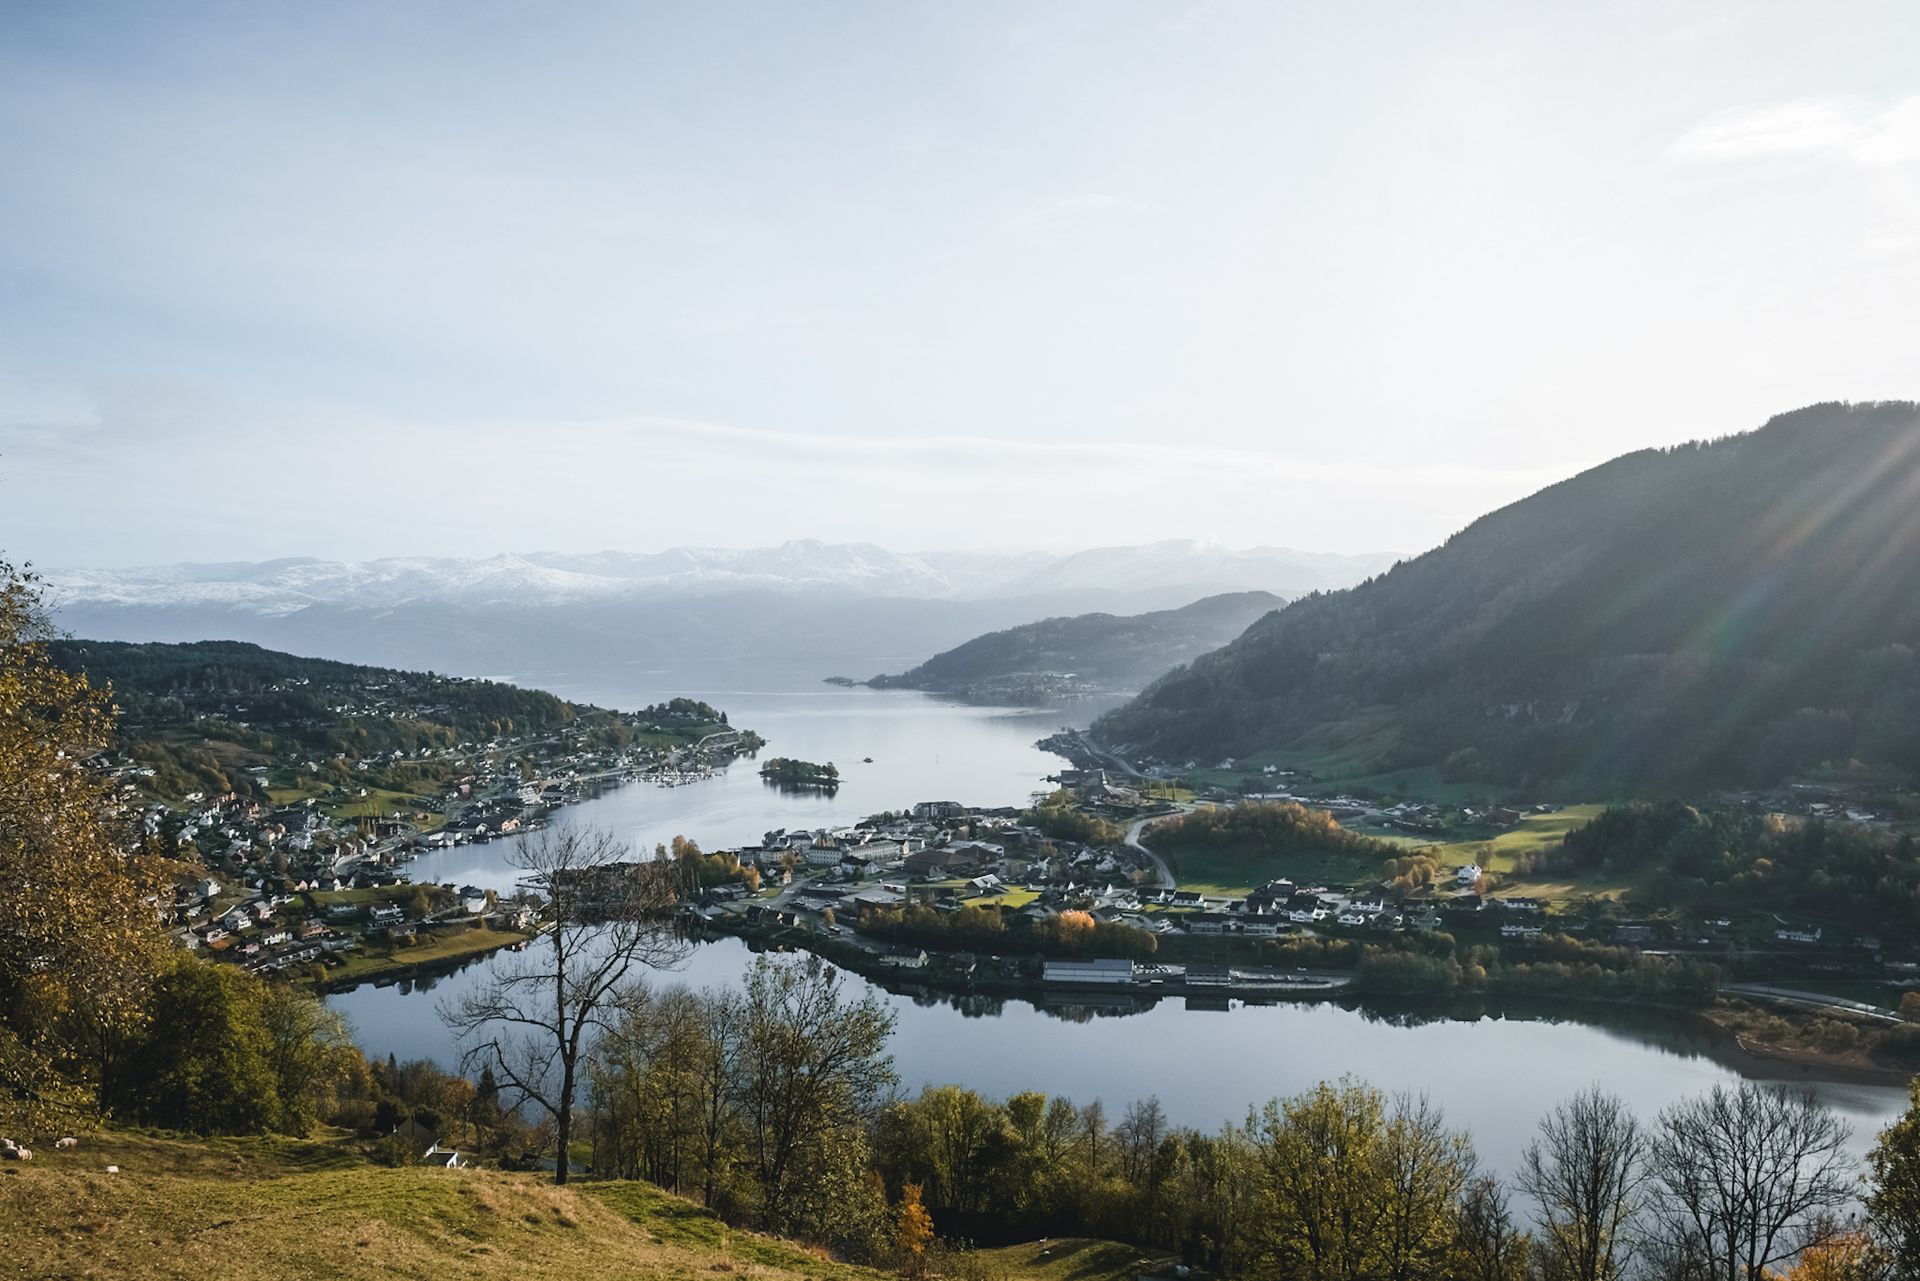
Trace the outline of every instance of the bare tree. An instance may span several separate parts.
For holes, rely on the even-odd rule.
[[[1168,1122],[1162,1105],[1156,1095],[1129,1104],[1116,1131],[1122,1160],[1122,1178],[1131,1185],[1140,1186],[1146,1184],[1154,1153],[1168,1128]]]
[[[523,882],[544,901],[541,938],[521,954],[502,956],[483,985],[440,1010],[462,1043],[462,1071],[487,1067],[525,1103],[531,1103],[552,1117],[556,1138],[556,1183],[567,1183],[576,1091],[597,1035],[606,1028],[635,969],[667,965],[684,954],[686,945],[669,918],[676,899],[670,866],[631,860],[629,847],[605,831],[569,825],[518,844],[508,861],[524,872]]]
[[[1659,1226],[1666,1248],[1698,1269],[1700,1275],[1732,1281],[1762,1281],[1772,1264],[1794,1257],[1831,1229],[1831,1215],[1847,1206],[1854,1186],[1853,1162],[1845,1150],[1851,1127],[1809,1094],[1744,1082],[1732,1090],[1717,1084],[1706,1095],[1674,1105],[1661,1114],[1650,1147],[1650,1168],[1664,1194],[1659,1200]]]
[[[1090,1177],[1097,1177],[1101,1168],[1101,1146],[1108,1133],[1105,1110],[1102,1102],[1097,1098],[1080,1110],[1080,1125],[1087,1152],[1087,1172]]]
[[[1449,1275],[1460,1281],[1515,1281],[1528,1275],[1530,1238],[1515,1226],[1506,1191],[1497,1178],[1484,1175],[1473,1179],[1467,1186],[1457,1208],[1453,1247],[1454,1261]]]
[[[1638,1213],[1646,1175],[1645,1138],[1639,1123],[1621,1100],[1595,1086],[1559,1105],[1540,1124],[1540,1137],[1525,1151],[1516,1183],[1540,1206],[1542,1249],[1554,1274],[1575,1281],[1614,1281],[1624,1269],[1631,1246],[1630,1233]]]

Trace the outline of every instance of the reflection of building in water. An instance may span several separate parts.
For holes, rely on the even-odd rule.
[[[1070,994],[1049,993],[1043,996],[1034,1004],[1043,1012],[1074,1021],[1080,1016],[1136,1014],[1150,1010],[1157,1003],[1155,998],[1124,991],[1081,991]]]

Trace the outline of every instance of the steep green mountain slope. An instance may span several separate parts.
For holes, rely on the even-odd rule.
[[[1257,623],[1232,644],[1166,676],[1096,726],[1106,741],[1171,756],[1340,748],[1375,770],[1435,765],[1452,777],[1548,787],[1603,784],[1651,789],[1707,783],[1758,783],[1854,761],[1913,774],[1920,765],[1920,415],[1913,403],[1822,404],[1781,416],[1748,435],[1623,456],[1480,519],[1440,547],[1354,589],[1304,598]]]
[[[875,677],[872,686],[919,689],[985,699],[1021,701],[1027,693],[1058,692],[1060,683],[1070,676],[1070,692],[1122,692],[1138,690],[1159,675],[1231,640],[1257,619],[1284,604],[1282,598],[1256,591],[1215,595],[1178,609],[1125,616],[1097,613],[1047,619],[982,635],[899,675]]]

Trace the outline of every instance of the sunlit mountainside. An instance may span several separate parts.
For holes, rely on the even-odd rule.
[[[1920,412],[1913,403],[1823,404],[1779,416],[1758,431],[1715,441],[1627,454],[1480,519],[1438,548],[1353,589],[1309,596],[1262,620],[1231,644],[1167,676],[1098,726],[1108,740],[1167,755],[1249,754],[1266,748],[1339,752],[1359,771],[1432,766],[1459,780],[1596,786],[1763,782],[1823,768],[1882,767],[1912,775],[1920,757]]]

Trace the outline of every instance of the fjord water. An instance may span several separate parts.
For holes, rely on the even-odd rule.
[[[515,674],[512,681],[603,706],[631,710],[678,696],[700,699],[726,712],[732,725],[760,733],[768,745],[760,754],[836,764],[843,781],[835,793],[785,791],[759,779],[754,761],[738,760],[712,778],[671,788],[633,783],[555,815],[555,825],[587,821],[645,850],[683,834],[709,850],[757,842],[770,830],[851,823],[875,812],[904,809],[921,800],[948,799],[984,806],[1024,805],[1065,762],[1033,746],[1068,720],[1083,724],[1105,704],[1077,704],[1069,711],[974,707],[938,700],[913,691],[850,689],[825,684],[816,671],[782,671],[759,664],[717,666],[683,675],[659,672]],[[413,879],[508,889],[514,880],[501,843],[430,853],[411,864]],[[885,671],[888,658],[862,660],[857,672]]]
[[[951,1081],[998,1097],[1024,1088],[1106,1103],[1112,1116],[1125,1102],[1155,1093],[1176,1122],[1209,1128],[1243,1119],[1249,1105],[1349,1073],[1390,1091],[1426,1092],[1473,1135],[1483,1160],[1510,1171],[1543,1112],[1594,1081],[1628,1098],[1645,1116],[1677,1099],[1756,1070],[1811,1087],[1853,1121],[1858,1152],[1904,1106],[1904,1091],[1755,1063],[1714,1030],[1684,1015],[1597,1005],[1484,1012],[1362,1012],[1331,1004],[1195,1009],[1173,1000],[1128,1014],[1044,1010],[1024,1001],[961,1001],[880,992],[898,1019],[893,1051],[905,1089]],[[1090,706],[1040,712],[967,707],[910,692],[836,688],[811,673],[770,673],[763,665],[751,671],[716,669],[677,680],[665,673],[517,675],[516,681],[609,706],[633,709],[675,694],[705,699],[769,740],[766,753],[839,764],[845,783],[834,797],[785,793],[762,783],[748,760],[707,781],[671,788],[632,784],[557,814],[554,821],[595,823],[646,849],[681,833],[710,848],[758,840],[768,829],[844,822],[930,798],[999,806],[1023,803],[1062,762],[1032,745],[1063,723],[1086,724]],[[440,1001],[483,979],[489,960],[435,979],[348,991],[331,997],[370,1054],[455,1061],[455,1050],[435,1011]],[[506,843],[434,853],[412,865],[416,880],[511,886]],[[697,947],[682,966],[653,980],[696,987],[736,985],[753,954],[737,939]]]

